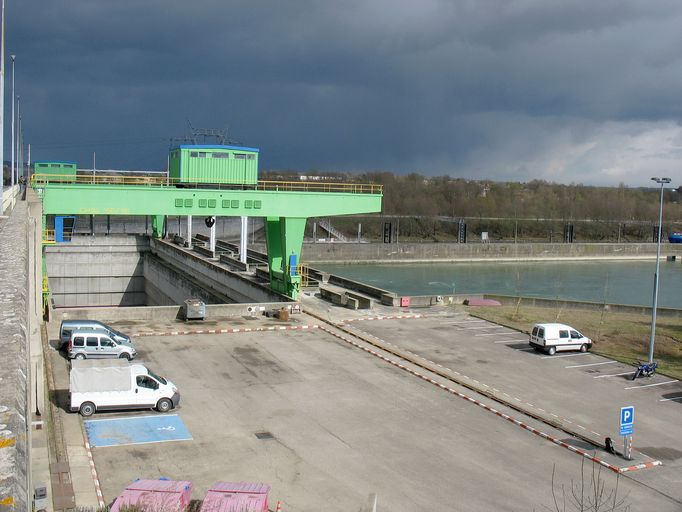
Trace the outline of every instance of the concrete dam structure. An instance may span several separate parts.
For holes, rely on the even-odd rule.
[[[113,235],[109,236],[75,236],[70,243],[45,247],[45,254],[48,279],[53,307],[106,306],[165,306],[182,304],[186,298],[199,298],[207,304],[226,304],[238,302],[272,302],[286,299],[279,294],[270,290],[266,279],[259,278],[253,273],[246,275],[220,263],[166,241],[153,239],[145,235]]]

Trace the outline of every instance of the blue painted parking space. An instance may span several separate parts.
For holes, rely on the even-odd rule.
[[[155,415],[138,417],[89,420],[84,422],[86,432],[91,446],[96,447],[103,447],[121,445],[140,444],[187,440],[193,439],[188,430],[178,415]]]

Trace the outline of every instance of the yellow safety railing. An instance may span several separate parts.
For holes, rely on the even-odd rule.
[[[51,229],[44,229],[43,232],[42,242],[44,245],[49,244],[54,244],[56,243],[55,234],[55,230]]]
[[[49,287],[48,278],[47,276],[43,276],[42,281],[42,292],[45,293],[49,292]]]
[[[307,287],[309,283],[309,267],[307,263],[302,263],[297,266],[297,271],[301,278],[301,287]]]
[[[31,178],[31,186],[39,188],[50,184],[65,185],[89,185],[162,186],[179,186],[189,188],[204,186],[211,188],[268,191],[324,192],[362,194],[383,194],[383,186],[376,184],[346,183],[313,182],[303,181],[259,181],[255,183],[215,183],[208,180],[190,182],[177,178],[169,178],[161,176],[131,176],[109,175],[76,175],[34,174]]]

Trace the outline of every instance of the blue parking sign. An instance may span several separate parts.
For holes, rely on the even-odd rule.
[[[628,406],[626,407],[622,407],[620,411],[620,435],[623,436],[631,435],[633,433],[634,417],[634,413],[635,411],[634,406]]]

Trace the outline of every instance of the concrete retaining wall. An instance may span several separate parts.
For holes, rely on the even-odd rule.
[[[652,307],[615,304],[608,304],[592,302],[571,301],[539,298],[531,297],[520,297],[501,295],[485,294],[483,298],[498,300],[504,305],[516,305],[521,299],[521,306],[532,307],[543,307],[557,309],[575,309],[595,311],[600,311],[603,309],[607,311],[652,316]],[[657,307],[657,315],[669,318],[682,318],[682,309],[666,308]]]
[[[96,305],[109,306],[113,305],[130,306],[142,305],[146,304],[144,266],[143,255],[150,250],[148,238],[143,236],[101,236],[97,237],[77,237],[70,243],[46,247],[45,254],[52,299],[57,307],[67,307],[83,305]]]
[[[307,243],[303,245],[301,260],[307,263],[321,262],[354,263],[401,263],[444,261],[507,260],[586,259],[655,258],[656,243],[633,243],[629,244],[599,243],[525,243],[521,244],[505,243],[407,243],[393,244],[371,243]],[[666,242],[662,248],[662,256],[673,255],[682,256],[682,244],[670,244]],[[263,245],[253,245],[253,249],[264,249]]]
[[[210,291],[224,295],[232,302],[242,303],[284,301],[288,300],[286,297],[270,290],[269,283],[263,283],[254,276],[248,276],[232,271],[227,265],[201,258],[193,252],[162,240],[151,239],[151,251],[166,262],[186,273],[194,276]]]
[[[30,478],[29,446],[31,433],[29,427],[33,415],[29,408],[28,392],[30,375],[29,362],[29,332],[34,326],[29,324],[28,291],[27,269],[28,265],[27,242],[27,201],[18,201],[9,218],[2,221],[0,243],[0,351],[3,355],[0,359],[0,459],[0,501],[7,505],[0,508],[21,511],[30,509],[28,501]]]
[[[199,298],[207,304],[220,304],[233,302],[226,295],[216,292],[212,292],[186,272],[182,272],[161,260],[153,254],[147,253],[144,257],[144,289],[147,306],[169,306],[181,304],[188,298]]]
[[[95,319],[103,322],[132,321],[147,321],[152,322],[157,321],[171,321],[182,318],[182,306],[133,307],[101,308],[76,308],[65,310],[56,310],[53,314],[53,321],[58,322],[69,319]],[[267,310],[278,309],[290,305],[297,304],[294,302],[269,302],[265,303],[206,305],[207,319],[238,317],[258,315]]]

